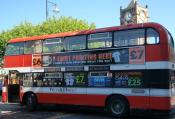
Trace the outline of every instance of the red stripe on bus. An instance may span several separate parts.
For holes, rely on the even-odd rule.
[[[5,56],[4,59],[4,63],[3,67],[5,68],[20,67],[31,67],[32,65],[32,55],[31,54],[29,55],[23,55],[9,56]]]
[[[150,97],[146,96],[148,97],[144,96],[146,97],[138,96],[129,96],[127,97],[128,99],[130,104],[130,108],[137,109],[148,109],[163,110],[170,110],[171,106],[170,105],[170,97]]]
[[[58,104],[65,104],[78,105],[93,106],[97,106],[101,107],[105,106],[106,98],[107,100],[108,95],[95,95],[77,94],[60,94],[42,93],[37,93],[36,96],[37,94],[38,103]],[[148,109],[165,110],[171,110],[170,97],[158,97],[140,96],[127,96],[128,102],[129,100],[130,108],[133,109]],[[21,92],[21,100],[23,94]]]

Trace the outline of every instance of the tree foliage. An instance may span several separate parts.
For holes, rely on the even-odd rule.
[[[80,30],[93,29],[95,28],[95,24],[94,23],[90,24],[84,20],[80,20],[70,17],[65,17],[63,16],[59,18],[52,17],[54,18],[50,18],[43,22],[36,25],[32,25],[34,24],[28,22],[24,22],[16,26],[15,26],[11,29],[6,31],[2,31],[0,34],[0,59],[2,58],[4,54],[5,48],[6,45],[8,40],[15,38],[26,37],[34,36],[48,34],[58,33],[62,32],[73,31]]]

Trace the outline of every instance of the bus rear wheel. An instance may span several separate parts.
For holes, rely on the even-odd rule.
[[[26,106],[28,111],[35,111],[36,109],[37,104],[37,100],[35,95],[31,93],[32,94],[28,94],[26,100]]]
[[[107,103],[107,109],[110,114],[115,117],[124,117],[128,116],[129,112],[129,105],[127,101],[124,97],[118,96],[114,96],[110,98]]]

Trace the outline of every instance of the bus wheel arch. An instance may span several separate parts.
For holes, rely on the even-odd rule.
[[[23,97],[22,104],[26,105],[28,111],[34,111],[36,108],[38,101],[36,94],[32,92],[26,92]]]
[[[129,115],[130,109],[130,105],[128,100],[124,95],[118,94],[111,94],[113,95],[109,95],[106,100],[105,105],[105,106],[107,110],[112,116],[117,117],[125,117]]]

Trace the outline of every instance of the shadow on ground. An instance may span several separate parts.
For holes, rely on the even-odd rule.
[[[37,110],[34,112],[28,112],[25,108],[24,106],[20,106],[19,104],[0,104],[0,109],[2,110],[3,114],[3,119],[116,119],[107,114],[103,109],[99,108],[81,107],[70,106],[56,105],[43,105],[39,106]],[[158,115],[153,115],[146,112],[137,114],[133,113],[130,117],[124,119],[175,119],[175,115],[168,116]],[[119,118],[122,119],[124,118]]]

